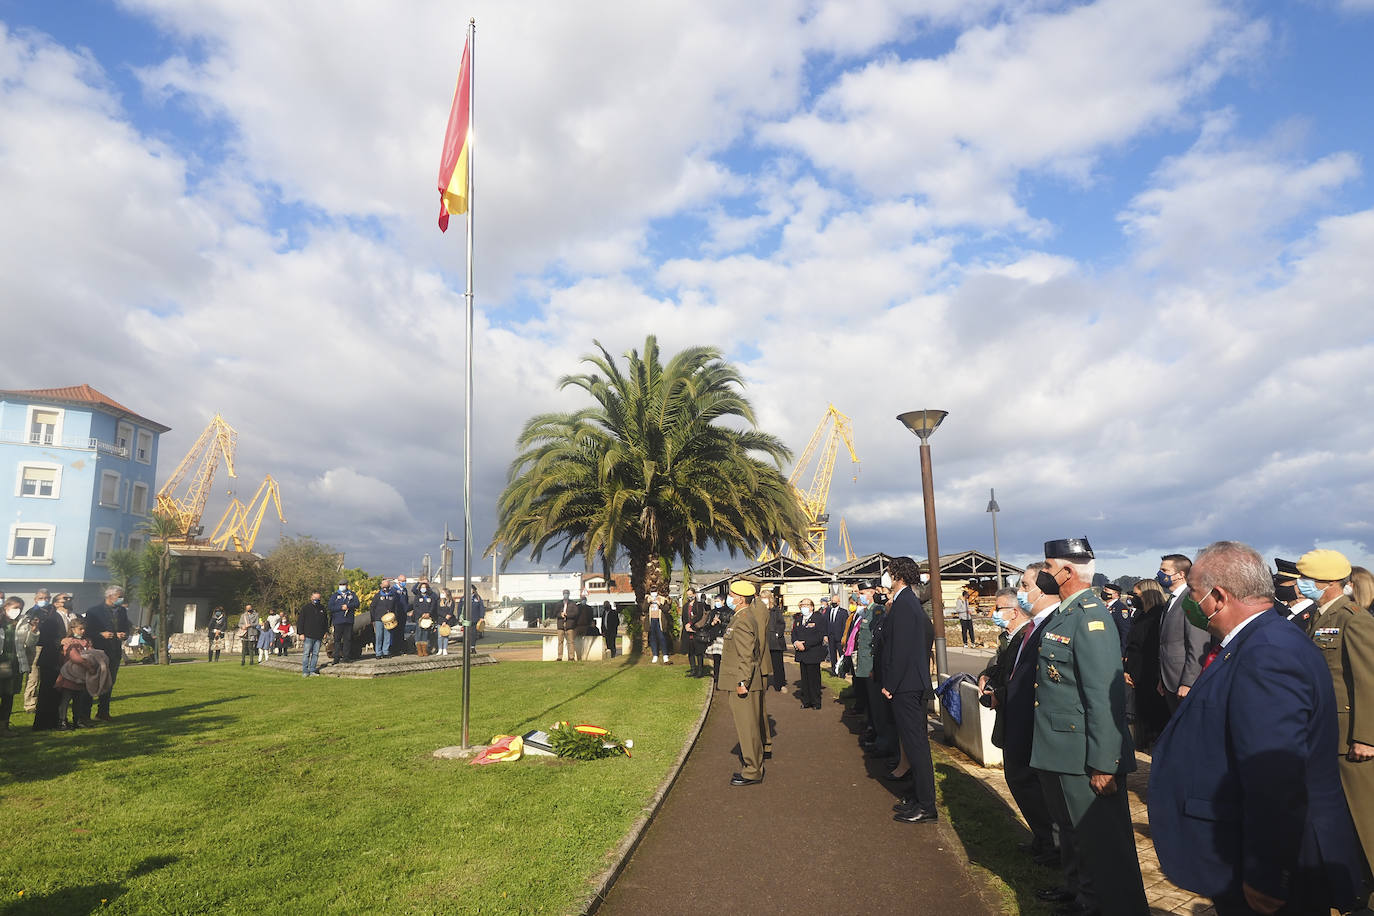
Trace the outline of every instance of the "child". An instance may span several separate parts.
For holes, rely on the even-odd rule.
[[[63,662],[56,685],[60,692],[57,730],[67,730],[91,726],[90,713],[93,696],[99,696],[108,689],[110,679],[107,656],[103,651],[95,650],[85,636],[85,617],[75,616],[69,623],[70,635],[63,638],[61,644]],[[72,713],[72,723],[67,722],[67,713],[70,706]]]
[[[282,656],[286,656],[290,638],[294,633],[293,627],[288,617],[283,613],[280,617],[277,624],[276,629],[277,638],[275,648],[275,654]]]
[[[418,622],[417,631],[415,639],[418,656],[428,656],[433,648],[431,641],[438,634],[429,610],[425,610]]]

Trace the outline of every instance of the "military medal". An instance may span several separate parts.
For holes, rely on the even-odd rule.
[[[1062,681],[1062,675],[1055,665],[1051,663],[1047,665],[1046,672],[1048,677],[1051,681],[1058,682]]]

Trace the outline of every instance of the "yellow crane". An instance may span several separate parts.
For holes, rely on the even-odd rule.
[[[851,419],[831,404],[794,467],[789,482],[808,520],[807,539],[804,544],[787,544],[783,550],[798,560],[825,568],[826,537],[829,519],[826,509],[839,443],[843,441],[848,450],[852,463],[857,466],[859,461],[852,439]],[[777,556],[771,551],[765,551],[758,559],[764,562]],[[803,487],[802,482],[809,478],[809,482]],[[841,535],[848,535],[845,528]]]
[[[842,516],[840,521],[839,530],[841,545],[843,550],[845,562],[850,562],[857,558],[852,548],[846,521]]]
[[[176,524],[177,535],[168,540],[173,543],[189,543],[202,533],[201,519],[220,460],[224,461],[228,475],[236,477],[233,462],[238,433],[217,413],[156,495],[156,509],[158,513],[172,519]]]
[[[252,552],[269,504],[274,505],[278,519],[284,524],[285,520],[281,505],[279,487],[274,478],[267,474],[254,497],[246,506],[236,498],[231,501],[210,539],[211,546],[220,550],[228,550],[231,542],[234,550],[243,553]]]

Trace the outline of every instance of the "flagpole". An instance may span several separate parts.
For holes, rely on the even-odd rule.
[[[461,747],[469,747],[470,671],[475,634],[471,579],[472,541],[471,486],[471,459],[473,380],[474,278],[474,206],[473,159],[475,151],[475,137],[473,131],[475,68],[475,18],[469,18],[467,39],[469,63],[466,186],[467,193],[466,226],[467,262],[465,304],[466,332],[463,483],[464,523],[464,553],[463,602],[465,622],[463,648],[461,715]]]

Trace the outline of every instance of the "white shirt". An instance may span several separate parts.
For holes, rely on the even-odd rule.
[[[1297,618],[1300,614],[1314,603],[1309,599],[1305,597],[1291,607],[1288,619],[1293,620]]]
[[[1034,626],[1032,633],[1027,635],[1018,648],[1017,656],[1013,663],[1013,670],[1019,663],[1019,659],[1027,641],[1034,636],[1035,632],[1041,628],[1051,613],[1058,609],[1056,605],[1051,604],[1035,615],[1032,622]]]

